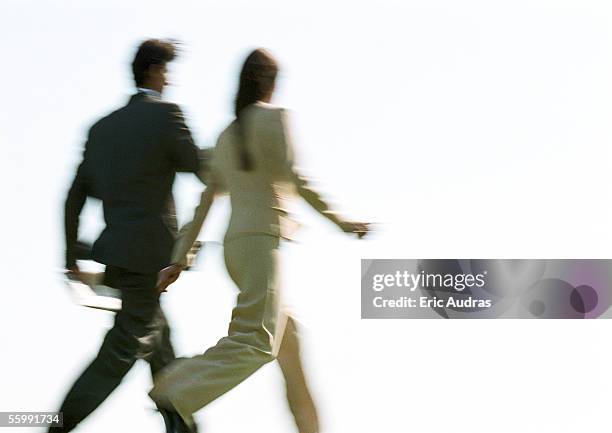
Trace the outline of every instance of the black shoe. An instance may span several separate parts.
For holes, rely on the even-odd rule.
[[[171,410],[162,408],[158,408],[158,410],[163,417],[167,433],[198,433],[197,427],[194,423],[193,427],[189,427],[184,421],[180,415],[176,412]]]

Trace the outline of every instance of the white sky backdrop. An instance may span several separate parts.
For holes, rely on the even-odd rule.
[[[285,247],[283,270],[287,300],[304,322],[304,355],[325,433],[421,432],[426,433],[608,433],[612,383],[612,323],[608,321],[360,321],[360,258],[611,258],[610,147],[612,131],[612,9],[608,1],[581,0],[314,2],[58,1],[43,2],[4,0],[0,8],[2,111],[0,130],[3,209],[1,219],[3,298],[0,307],[0,410],[55,410],[68,387],[94,355],[113,316],[73,305],[57,273],[63,258],[62,205],[88,127],[99,117],[124,103],[133,89],[129,65],[138,42],[148,37],[173,37],[185,42],[185,53],[171,66],[172,85],[164,96],[182,105],[199,146],[210,146],[231,117],[239,67],[249,49],[264,45],[280,60],[282,71],[275,102],[293,110],[292,124],[302,166],[318,180],[322,190],[348,215],[381,223],[369,241],[351,241],[301,204],[296,209],[304,226],[295,244]],[[211,247],[198,272],[186,274],[163,299],[179,354],[196,354],[224,335],[235,293],[220,261],[221,249]],[[245,383],[198,414],[208,432],[293,432],[283,396],[278,366],[270,364]],[[151,386],[147,367],[140,362],[113,395],[78,431],[124,433],[163,431],[145,392]],[[200,187],[183,175],[176,185],[182,221],[189,217]],[[228,208],[224,201],[218,205],[200,238],[221,241]],[[84,214],[83,236],[93,239],[101,227],[99,208],[94,203]]]

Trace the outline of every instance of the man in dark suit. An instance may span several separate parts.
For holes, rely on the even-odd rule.
[[[63,426],[49,431],[70,431],[101,404],[118,385],[137,359],[148,360],[153,375],[176,358],[169,337],[169,328],[160,306],[157,285],[158,271],[169,264],[177,228],[171,191],[176,172],[197,172],[200,166],[197,149],[178,106],[161,100],[161,94],[166,83],[166,64],[175,58],[175,48],[171,43],[158,40],[146,40],[138,49],[132,67],[138,91],[126,105],[100,120],[90,129],[83,157],[65,202],[66,268],[78,279],[79,271],[77,264],[79,215],[88,196],[102,200],[106,227],[93,246],[92,259],[106,265],[105,284],[120,289],[122,294],[122,310],[116,314],[114,325],[107,334],[97,356],[76,381],[62,404]],[[168,432],[189,432],[177,414],[161,409]]]

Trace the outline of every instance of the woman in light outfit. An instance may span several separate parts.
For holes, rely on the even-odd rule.
[[[295,366],[290,365],[293,347],[279,351],[281,344],[289,346],[297,344],[294,336],[283,336],[286,326],[293,334],[294,322],[279,310],[278,255],[279,239],[286,236],[291,223],[284,204],[296,192],[321,214],[347,232],[363,236],[367,231],[366,224],[346,221],[330,211],[327,205],[294,169],[291,142],[288,134],[285,110],[269,105],[278,69],[276,62],[265,50],[257,49],[248,56],[241,71],[239,88],[236,100],[236,119],[221,134],[214,149],[208,173],[208,187],[203,193],[193,221],[182,229],[172,258],[175,264],[160,272],[160,291],[175,281],[182,268],[184,258],[196,238],[216,194],[229,192],[232,211],[224,242],[225,261],[229,275],[240,290],[227,335],[202,355],[175,361],[158,375],[150,395],[162,407],[177,411],[189,425],[193,413],[234,387],[266,363],[278,357],[284,372],[295,370]],[[312,433],[318,429],[313,405],[314,422],[298,424],[301,433]],[[288,394],[291,405],[291,389],[288,383]],[[303,381],[300,370],[296,376]]]

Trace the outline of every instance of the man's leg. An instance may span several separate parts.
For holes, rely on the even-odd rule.
[[[149,362],[152,376],[154,375],[171,362],[176,359],[175,353],[170,338],[170,329],[167,320],[163,311],[160,306],[157,313],[154,321],[154,325],[158,334],[151,354],[144,358]]]
[[[116,314],[114,325],[107,333],[98,355],[77,380],[66,397],[60,409],[63,414],[63,427],[49,428],[53,432],[67,432],[72,430],[102,403],[118,385],[134,363],[141,351],[142,342],[146,341],[151,330],[151,324],[159,308],[159,296],[155,290],[156,274],[138,274],[115,268],[106,269],[122,292],[122,310]]]
[[[148,334],[149,339],[142,344],[139,357],[149,362],[151,373],[153,377],[161,370],[176,359],[174,350],[170,340],[170,329],[164,313],[160,305],[150,327],[152,331]],[[159,411],[164,420],[167,433],[197,433],[197,426],[192,418],[188,426],[179,414],[173,411],[158,406]]]

